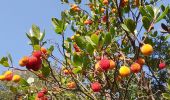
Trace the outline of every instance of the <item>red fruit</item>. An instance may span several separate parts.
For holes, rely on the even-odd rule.
[[[141,66],[137,63],[133,63],[130,68],[131,70],[131,72],[136,73],[137,73],[141,70]]]
[[[36,57],[32,56],[30,58],[29,56],[29,61],[26,65],[27,70],[28,69],[32,69],[35,64],[36,66],[38,59]]]
[[[40,58],[42,54],[41,51],[35,51],[31,54],[35,57]]]
[[[44,93],[42,92],[38,92],[38,98],[44,97]]]
[[[160,63],[159,66],[160,69],[164,69],[166,66],[166,64],[164,63]]]
[[[36,65],[36,64],[38,60],[35,56],[31,56],[30,58],[29,56],[29,60],[28,64],[31,65]]]
[[[43,64],[36,64],[38,65],[34,65],[32,68],[32,70],[37,71],[41,69],[42,65]]]
[[[5,80],[7,81],[11,81],[13,77],[13,74],[7,74],[9,75],[5,75]]]
[[[107,16],[103,16],[102,19],[103,22],[106,22],[107,20]]]
[[[110,61],[106,59],[102,59],[101,61],[100,59],[100,66],[102,70],[107,71],[110,67]]]
[[[48,100],[48,97],[46,96],[42,97],[41,96],[40,100]]]
[[[80,50],[78,46],[76,45],[78,44],[74,44],[73,46],[76,52],[80,52]]]
[[[44,88],[40,91],[43,92],[45,94],[49,93],[47,92],[49,91],[45,88]]]
[[[97,82],[95,82],[91,84],[91,87],[94,92],[99,92],[101,89],[101,84]]]

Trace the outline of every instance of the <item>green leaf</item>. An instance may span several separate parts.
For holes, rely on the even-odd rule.
[[[84,49],[86,44],[85,39],[81,36],[75,36],[75,41],[78,46],[82,49]]]
[[[44,31],[40,37],[40,39],[38,40],[42,41],[44,39],[45,35],[45,29]]]
[[[3,57],[0,61],[0,64],[4,66],[5,67],[9,67],[10,66],[8,62],[8,58],[7,57]]]
[[[76,74],[81,73],[82,69],[79,65],[78,67],[74,68],[72,69],[74,70],[72,70],[74,74]]]
[[[147,16],[143,16],[142,19],[143,25],[146,30],[148,30],[150,26],[151,23],[150,22],[149,18]]]
[[[73,61],[76,66],[81,66],[82,64],[82,59],[79,55],[75,54],[73,56]]]
[[[94,51],[94,47],[89,43],[86,45],[87,52],[92,55]]]
[[[40,38],[40,28],[34,24],[32,26],[33,36],[37,37],[35,38]]]
[[[47,49],[48,54],[52,54],[52,53],[54,50],[54,46],[52,44],[48,49],[48,51]]]
[[[40,45],[33,45],[33,49],[36,50],[40,50],[41,46],[40,48]]]
[[[149,5],[147,5],[146,8],[149,13],[150,14],[153,19],[154,17],[154,13],[153,8]]]
[[[17,88],[13,86],[10,86],[10,90],[14,93],[17,93]]]
[[[167,6],[164,12],[157,18],[155,22],[157,23],[158,22],[164,18],[167,14],[169,10],[169,6]]]
[[[63,20],[59,20],[56,18],[52,18],[52,22],[55,28],[55,32],[58,34],[62,34],[66,29],[68,24],[66,22],[64,18],[61,19]]]
[[[110,33],[112,36],[113,38],[115,35],[115,30],[112,26],[110,29]]]
[[[11,65],[13,62],[12,57],[10,53],[8,53],[8,57],[10,61]]]
[[[61,2],[65,3],[69,3],[68,0],[61,0]]]
[[[142,16],[148,16],[148,14],[142,5],[141,7],[140,5],[139,10]]]
[[[125,24],[121,24],[122,28],[127,31],[129,31],[129,30]]]
[[[136,30],[136,25],[135,21],[134,21],[131,19],[126,19],[125,22],[125,24],[130,31],[130,32],[134,33],[135,28]]]
[[[85,36],[86,41],[92,45],[93,46],[97,45],[91,40],[92,39],[88,36]]]
[[[92,34],[91,37],[91,39],[93,42],[94,43],[97,45],[98,45],[99,39],[98,35],[94,34]]]
[[[107,45],[108,45],[112,42],[111,41],[112,38],[110,33],[107,33],[105,36],[104,41],[106,42],[103,42]]]
[[[80,4],[81,2],[81,0],[74,0],[75,3]]]
[[[162,93],[163,97],[164,98],[170,100],[170,94],[168,93]]]
[[[50,72],[50,70],[48,66],[43,66],[41,70],[44,77],[45,75],[45,77],[49,76]]]
[[[28,84],[26,80],[22,78],[19,82],[20,85],[23,86],[29,86],[29,82]]]

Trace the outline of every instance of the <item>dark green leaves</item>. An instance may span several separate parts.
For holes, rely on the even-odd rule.
[[[41,70],[44,77],[45,75],[45,77],[49,76],[50,70],[48,66],[43,66]]]
[[[83,69],[79,66],[80,67],[77,67],[73,69],[73,73],[76,74],[80,73],[82,70]]]
[[[28,84],[26,80],[22,78],[19,82],[20,85],[23,86],[29,86],[29,82]]]
[[[151,23],[148,17],[147,16],[143,16],[142,19],[143,25],[146,30],[148,30],[150,26]]]
[[[167,6],[165,10],[166,11],[162,11],[164,12],[157,18],[155,22],[157,23],[158,22],[164,18],[167,14],[169,10],[169,6]]]
[[[61,2],[65,3],[69,3],[68,0],[61,0]]]
[[[8,58],[7,57],[3,57],[2,59],[1,57],[0,64],[3,65],[5,67],[9,67],[10,66],[8,62]]]
[[[39,45],[42,40],[43,42],[43,40],[45,36],[45,30],[42,34],[42,32],[40,32],[40,28],[34,24],[33,23],[31,31],[29,32],[31,33],[26,33],[26,35],[31,42],[30,44],[33,45],[33,49],[34,47],[34,45]]]
[[[74,0],[75,3],[80,4],[81,2],[81,0]]]
[[[131,19],[126,19],[124,22],[127,28],[128,28],[130,32],[134,33],[135,28],[136,30],[136,25],[135,21],[134,21]]]
[[[65,31],[67,27],[67,23],[66,23],[65,19],[60,20],[56,18],[52,18],[52,22],[54,26],[55,30],[55,31],[57,34],[61,34]]]
[[[154,18],[154,13],[153,9],[149,4],[148,6],[147,4],[146,9],[151,17]]]
[[[75,36],[75,41],[78,46],[82,49],[86,48],[85,47],[84,45],[86,45],[85,39],[81,36]]]
[[[82,60],[81,56],[80,56],[76,54],[74,54],[73,57],[73,61],[76,66],[81,66],[82,64]]]
[[[91,40],[93,41],[93,44],[94,42],[97,46],[99,41],[99,36],[95,34],[92,34],[91,36]]]
[[[107,33],[105,36],[104,41],[106,42],[103,42],[107,45],[108,45],[112,42],[111,41],[112,38],[110,33]]]

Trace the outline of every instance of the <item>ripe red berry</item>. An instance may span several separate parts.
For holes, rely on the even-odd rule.
[[[45,94],[49,93],[47,92],[49,91],[45,88],[44,88],[40,91],[43,92]]]
[[[36,57],[32,56],[27,59],[29,59],[27,64],[26,65],[27,70],[28,69],[32,69],[33,65],[35,65],[36,64],[38,59]]]
[[[35,51],[31,54],[35,57],[38,58],[40,58],[42,54],[41,51]]]
[[[28,61],[29,65],[35,65],[36,64],[38,59],[36,57],[32,56],[30,57],[29,58],[29,63]]]
[[[162,69],[166,67],[166,64],[164,63],[160,63],[159,66],[160,69]]]
[[[38,98],[44,97],[44,93],[42,92],[38,92]]]
[[[91,87],[94,92],[99,92],[101,89],[101,84],[97,82],[95,82],[91,84]]]
[[[103,22],[106,22],[107,20],[107,16],[103,16],[102,19]]]
[[[100,59],[100,68],[105,71],[107,71],[110,67],[110,61],[106,59],[102,59],[101,61]]]

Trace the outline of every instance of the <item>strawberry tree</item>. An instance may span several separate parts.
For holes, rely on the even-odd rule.
[[[20,94],[20,98],[32,100],[68,99],[111,100],[119,99],[122,100],[132,100],[136,99],[149,100],[161,99],[163,98],[170,99],[168,94],[169,92],[168,78],[169,74],[169,58],[170,60],[169,51],[170,53],[169,44],[169,36],[170,30],[168,25],[170,24],[170,10],[169,5],[156,5],[162,1],[154,0],[87,0],[86,2],[79,0],[61,0],[62,4],[70,6],[70,9],[66,10],[61,13],[61,19],[56,18],[52,18],[52,22],[57,38],[60,38],[61,42],[59,43],[44,39],[46,33],[41,31],[39,27],[35,25],[32,25],[32,32],[25,35],[30,39],[30,44],[33,48],[31,54],[24,55],[19,62],[20,67],[15,67],[12,62],[12,58],[9,54],[7,57],[3,57],[0,62],[3,66],[8,67],[11,73],[17,71],[21,72],[23,78],[18,75],[14,78],[13,74],[0,76],[0,80],[8,84],[7,87],[11,87],[16,94]],[[69,28],[69,36],[66,34]],[[55,51],[59,53],[59,55],[55,55]],[[14,86],[12,82],[16,82]],[[30,76],[26,75],[28,72]]]

